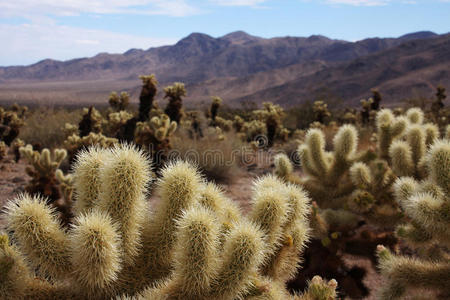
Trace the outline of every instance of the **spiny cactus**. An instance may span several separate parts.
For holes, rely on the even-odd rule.
[[[24,120],[25,114],[28,108],[24,106],[13,105],[10,110],[6,110],[2,107],[0,107],[0,141],[3,141],[9,147],[19,134],[20,129],[24,124]]]
[[[126,92],[121,92],[119,96],[116,92],[111,92],[110,96],[108,101],[112,109],[117,112],[125,110],[128,107],[130,98],[129,94]]]
[[[263,102],[263,109],[253,111],[254,116],[260,121],[265,123],[267,135],[267,146],[272,147],[274,143],[275,138],[280,129],[281,123],[284,116],[284,111],[279,105],[275,105],[270,102]]]
[[[165,95],[164,98],[168,98],[169,102],[164,112],[169,116],[169,118],[177,123],[179,123],[183,115],[182,108],[182,97],[186,96],[186,91],[185,87],[183,83],[176,82],[171,86],[164,88]]]
[[[427,149],[434,141],[440,137],[439,129],[435,124],[431,123],[423,124],[424,116],[423,111],[418,108],[411,108],[406,112],[406,116],[409,122],[405,131],[402,139],[397,139],[393,141],[389,148],[389,156],[392,164],[392,168],[396,175],[401,176],[411,176],[418,179],[423,178],[426,174],[424,158]]]
[[[382,97],[380,92],[376,89],[372,89],[371,91],[372,93],[372,97],[371,110],[375,110],[375,111],[379,110],[381,101],[382,101]]]
[[[4,159],[2,158],[5,158],[7,154],[7,147],[5,143],[6,142],[0,141],[0,161]]]
[[[371,151],[364,151],[357,154],[358,140],[358,134],[356,128],[352,125],[345,125],[340,127],[333,140],[334,152],[329,152],[325,151],[325,137],[323,131],[319,129],[311,129],[307,132],[304,143],[298,149],[303,169],[308,175],[303,182],[306,188],[312,195],[313,199],[321,203],[326,199],[335,199],[346,196],[353,191],[354,185],[350,182],[346,180],[342,180],[352,165],[355,161],[371,159]]]
[[[410,177],[400,177],[395,184],[396,199],[406,214],[411,218],[411,222],[398,227],[397,232],[399,236],[408,240],[411,244],[425,249],[420,257],[406,257],[393,254],[383,246],[379,246],[378,251],[380,268],[387,280],[380,292],[380,299],[401,299],[407,291],[413,288],[419,288],[437,291],[437,295],[445,299],[450,296],[448,288],[450,281],[450,255],[442,246],[446,247],[450,246],[450,237],[448,229],[450,224],[449,214],[450,202],[450,179],[449,175],[450,165],[450,140],[436,140],[427,152],[425,158],[429,176],[419,183]]]
[[[23,140],[19,139],[15,139],[11,145],[11,149],[14,155],[14,158],[17,163],[19,161],[21,157],[19,149],[24,146],[25,146],[25,142]]]
[[[331,114],[328,109],[328,105],[323,101],[315,101],[313,105],[313,110],[315,117],[315,121],[320,123],[323,124],[324,124],[326,118],[331,116]]]
[[[133,118],[133,114],[123,110],[119,111],[108,114],[108,118],[104,123],[104,127],[106,127],[106,131],[108,136],[115,137],[119,139],[120,138],[124,135],[124,129],[127,123]]]
[[[154,74],[149,75],[145,75],[139,76],[143,83],[139,99],[139,114],[138,121],[144,122],[149,119],[149,113],[153,106],[154,99],[156,95],[158,82],[157,81]]]
[[[309,208],[309,199],[302,189],[282,182],[271,176],[261,178],[254,184],[253,207],[248,217],[244,217],[236,206],[212,183],[205,183],[195,168],[186,162],[173,162],[162,170],[156,189],[160,200],[153,212],[147,209],[146,191],[151,179],[148,158],[134,146],[118,145],[111,149],[92,148],[79,154],[74,170],[75,204],[75,222],[67,232],[61,228],[53,210],[47,206],[43,198],[23,195],[7,203],[5,214],[8,230],[13,236],[14,246],[4,235],[0,239],[0,291],[5,298],[48,299],[107,299],[119,296],[123,298],[137,296],[144,299],[284,299],[312,299],[313,295],[328,295],[326,299],[334,299],[336,284],[333,280],[327,284],[316,278],[304,296],[290,296],[283,283],[296,274],[301,255],[309,231],[306,218]]]
[[[401,116],[395,117],[391,110],[387,109],[382,109],[377,113],[376,118],[377,135],[378,143],[377,147],[378,149],[378,154],[381,159],[389,159],[389,148],[394,140],[402,136],[408,125],[408,118]]]
[[[177,123],[171,120],[165,113],[161,115],[152,117],[148,122],[138,122],[135,134],[136,143],[148,151],[154,158],[154,165],[158,170],[167,159],[168,151],[172,148],[170,138],[177,129]]]
[[[97,110],[92,106],[89,108],[84,108],[83,111],[83,116],[81,121],[80,122],[78,127],[79,131],[79,136],[82,137],[89,135],[91,132],[94,133],[100,133],[102,128],[102,122],[103,118],[98,110]]]
[[[72,164],[75,160],[75,158],[79,151],[87,148],[87,147],[95,145],[100,147],[107,148],[111,147],[119,141],[114,138],[107,137],[100,133],[98,134],[91,132],[86,136],[80,137],[79,135],[75,134],[68,136],[64,142],[64,146],[68,152],[69,162]]]
[[[67,151],[63,149],[55,149],[52,156],[49,149],[44,149],[40,152],[34,151],[32,145],[28,145],[19,149],[22,156],[28,161],[29,165],[26,169],[27,174],[33,178],[26,187],[26,191],[31,194],[39,194],[45,197],[48,197],[51,202],[58,200],[60,197],[60,193],[58,187],[58,183],[56,179],[55,173],[58,168],[67,155]]]
[[[216,97],[212,97],[211,107],[210,108],[211,124],[212,126],[216,126],[215,121],[216,123],[216,119],[218,112],[218,111],[222,103],[222,99],[220,97],[214,96]]]

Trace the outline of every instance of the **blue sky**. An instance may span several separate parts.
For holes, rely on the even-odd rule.
[[[193,32],[201,32],[217,37],[236,30],[243,30],[251,34],[264,37],[285,36],[307,36],[319,34],[334,38],[354,41],[369,37],[395,37],[415,31],[428,30],[440,33],[450,32],[450,0],[239,0],[14,0],[0,0],[0,62],[0,66],[30,64],[46,58],[63,60],[94,55],[100,52],[120,53],[132,48],[147,48],[171,44]]]

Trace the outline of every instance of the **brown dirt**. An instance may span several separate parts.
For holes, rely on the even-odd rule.
[[[0,231],[4,225],[4,219],[2,218],[3,212],[3,207],[7,201],[12,199],[18,194],[24,191],[24,188],[30,177],[25,173],[26,163],[22,161],[16,163],[11,155],[9,155],[0,162],[0,207],[2,208],[0,214]]]

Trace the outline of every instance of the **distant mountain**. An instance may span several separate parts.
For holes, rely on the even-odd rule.
[[[354,104],[360,99],[369,96],[371,88],[378,88],[390,103],[399,102],[406,97],[417,96],[431,96],[438,84],[443,84],[448,90],[450,87],[450,33],[436,38],[415,40],[406,37],[407,41],[397,46],[341,64],[327,68],[306,76],[300,76],[295,79],[239,98],[238,101],[258,101],[264,99],[287,105],[300,102],[301,100],[319,98],[323,95],[333,95],[337,98],[344,99]]]
[[[177,81],[185,82],[188,87],[188,101],[196,102],[206,100],[212,95],[218,95],[231,100],[241,100],[245,97],[259,101],[263,99],[281,102],[292,101],[303,101],[305,93],[311,96],[310,92],[325,86],[329,89],[335,86],[337,95],[341,96],[341,86],[332,80],[344,81],[353,76],[341,70],[350,67],[350,73],[360,74],[358,87],[349,86],[342,97],[359,97],[363,89],[372,84],[378,85],[387,80],[393,82],[396,72],[388,72],[399,62],[389,60],[390,55],[398,60],[408,60],[404,55],[416,55],[411,52],[400,51],[402,45],[417,42],[417,51],[429,44],[447,37],[428,32],[413,33],[397,38],[371,38],[356,42],[329,39],[323,36],[262,38],[253,36],[241,31],[237,31],[218,38],[199,33],[193,33],[172,46],[166,46],[145,50],[131,49],[122,54],[101,53],[91,58],[83,58],[66,61],[44,60],[29,66],[0,67],[0,100],[31,101],[35,100],[79,102],[104,101],[111,90],[126,90],[135,96],[139,91],[138,75],[155,73],[161,86]],[[364,76],[372,77],[380,71],[381,61],[390,63],[383,72],[386,76],[377,80],[367,80]],[[411,70],[404,69],[400,72],[403,77],[418,71],[410,61]],[[368,68],[367,75],[357,68],[360,63]],[[416,59],[417,68],[423,68],[420,54]],[[439,57],[426,58],[426,63],[437,60]],[[297,97],[291,98],[294,91]],[[432,86],[435,81],[428,81]]]

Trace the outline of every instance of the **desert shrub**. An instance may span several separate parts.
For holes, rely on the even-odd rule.
[[[58,109],[41,107],[31,112],[27,118],[25,124],[20,133],[19,138],[23,140],[26,144],[39,145],[42,147],[53,148],[61,146],[66,138],[66,135],[63,129],[66,123],[70,123],[77,124],[81,118],[82,110],[70,110],[59,108]]]

